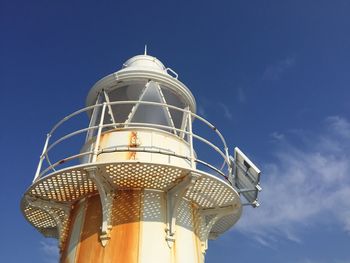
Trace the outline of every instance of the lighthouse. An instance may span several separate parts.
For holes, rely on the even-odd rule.
[[[87,263],[111,262],[141,263],[199,263],[204,262],[209,239],[215,239],[228,230],[239,220],[244,206],[259,207],[257,199],[260,189],[260,171],[238,147],[230,148],[218,128],[208,120],[196,114],[196,101],[190,90],[180,81],[177,72],[146,53],[135,56],[123,63],[120,70],[101,79],[91,88],[87,96],[85,108],[76,111],[63,118],[48,132],[32,183],[22,197],[21,209],[26,220],[45,236],[59,239],[60,263],[82,262]]]

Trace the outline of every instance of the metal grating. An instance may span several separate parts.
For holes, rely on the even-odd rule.
[[[36,228],[41,229],[56,227],[56,223],[55,221],[48,213],[41,209],[31,206],[27,204],[27,205],[24,209],[24,213],[26,216],[29,222],[31,222]]]
[[[82,169],[74,169],[74,168],[67,171],[60,172],[47,176],[40,180],[31,187],[30,192],[32,196],[40,197],[40,198],[63,202],[76,200],[87,194],[92,192],[97,191],[97,189],[93,182],[87,176],[87,172]]]
[[[189,190],[186,194],[186,198],[192,200],[196,203],[203,208],[208,208],[219,207],[228,205],[232,204],[235,200],[235,195],[232,187],[228,185],[222,181],[217,179],[214,177],[205,176],[200,178]]]
[[[133,161],[120,163],[116,162],[112,163],[96,163],[100,173],[115,189],[153,189],[165,191],[192,171],[187,169],[162,164],[146,163],[140,163]],[[86,195],[95,193],[97,189],[85,170],[90,165],[80,165],[55,172],[41,179],[31,186],[25,194],[45,200],[49,200],[67,203],[72,203],[85,197]],[[201,208],[212,208],[240,204],[239,196],[233,188],[221,179],[201,171],[194,171],[199,177],[192,187],[189,188],[184,197],[188,200],[196,204]],[[69,221],[65,211],[58,208],[52,209],[60,219],[61,223],[61,233],[57,233],[57,226],[55,220],[45,211],[31,205],[23,197],[22,204],[22,210],[25,216],[30,223],[46,236],[51,236],[59,238],[61,243],[67,237]],[[221,218],[213,227],[211,232],[216,236],[221,234],[230,228],[239,219],[240,209],[238,214],[234,214]]]
[[[213,226],[210,232],[209,237],[210,239],[214,239],[220,235],[225,232],[229,229],[237,222],[239,218],[239,214],[238,213],[234,213],[225,216],[219,219]]]
[[[174,182],[180,177],[186,175],[184,174],[189,173],[182,169],[161,165],[142,163],[128,163],[126,164],[121,163],[115,164],[106,165],[105,171],[109,179],[115,187],[122,188],[137,188],[148,189],[165,190]]]

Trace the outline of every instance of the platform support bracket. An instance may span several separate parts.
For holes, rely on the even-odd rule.
[[[167,224],[166,231],[166,241],[170,249],[175,241],[175,233],[176,223],[177,211],[183,197],[186,193],[189,188],[194,184],[199,177],[199,175],[194,173],[189,173],[186,177],[171,188],[166,192],[167,208],[167,214],[166,221],[167,219],[166,226]]]
[[[202,246],[202,253],[205,254],[208,247],[208,239],[216,239],[218,235],[215,235],[215,233],[210,233],[210,232],[212,228],[218,220],[227,215],[234,213],[235,209],[234,205],[230,205],[228,206],[220,207],[203,209],[199,209],[199,212],[203,219],[204,223],[204,229],[202,234],[203,238],[201,246]]]
[[[111,220],[112,214],[112,210],[114,195],[114,191],[113,187],[103,176],[98,173],[98,168],[95,166],[84,168],[88,173],[89,178],[94,182],[96,186],[99,193],[102,209],[102,222],[100,236],[100,240],[103,247],[106,246],[110,238],[110,230],[112,229]]]
[[[64,241],[64,234],[65,229],[64,228],[65,226],[68,222],[71,209],[72,206],[71,203],[65,203],[54,201],[44,200],[31,195],[26,195],[26,199],[28,203],[32,206],[43,210],[47,213],[52,217],[56,224],[59,243],[60,249]]]

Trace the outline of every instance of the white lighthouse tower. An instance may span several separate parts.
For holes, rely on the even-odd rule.
[[[235,224],[241,215],[243,205],[258,206],[257,195],[261,189],[259,185],[260,170],[237,148],[233,149],[232,156],[223,136],[213,124],[196,114],[196,102],[190,90],[179,80],[175,71],[165,67],[159,60],[144,53],[126,61],[120,70],[101,79],[91,88],[86,101],[86,107],[67,116],[57,123],[48,134],[33,182],[22,198],[21,207],[25,218],[46,237],[56,237],[59,241],[61,263],[75,262],[94,263],[104,262],[149,263],[159,262],[166,263],[195,263],[204,262],[208,239],[215,239]]]

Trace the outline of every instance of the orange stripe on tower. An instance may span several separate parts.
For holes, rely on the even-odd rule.
[[[72,239],[72,231],[70,231],[69,244],[66,244],[62,254],[61,263],[70,263],[71,258],[66,257],[69,253],[68,249],[73,247],[77,250],[74,260],[77,263],[90,263],[101,262],[106,263],[113,262],[138,263],[138,255],[140,235],[140,221],[141,195],[141,191],[134,191],[128,190],[126,191],[118,191],[113,201],[112,214],[112,228],[110,232],[110,240],[107,246],[103,247],[99,239],[100,232],[100,228],[102,221],[102,211],[100,199],[98,195],[92,196],[86,199],[86,208],[85,217],[79,239],[77,240]],[[78,205],[73,211],[71,218],[72,220],[71,229],[76,225],[80,224],[81,222],[76,221],[79,209]]]

